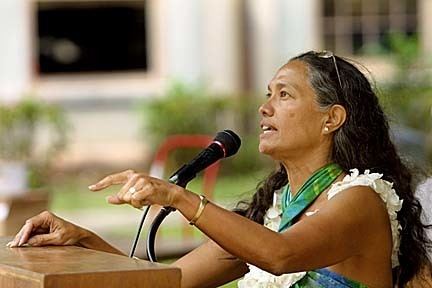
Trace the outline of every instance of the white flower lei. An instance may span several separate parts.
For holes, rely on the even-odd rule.
[[[255,266],[248,264],[249,271],[238,283],[238,288],[277,288],[290,287],[305,276],[307,272],[302,272],[285,274],[278,276],[276,276],[261,269]],[[264,217],[264,226],[274,231],[278,231],[281,219],[282,210],[281,203],[282,198],[281,191],[274,191],[273,206],[268,209]]]

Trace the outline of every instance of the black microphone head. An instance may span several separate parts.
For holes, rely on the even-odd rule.
[[[230,130],[224,130],[222,131],[217,133],[216,137],[215,135],[214,141],[216,141],[222,144],[224,152],[224,157],[228,157],[234,155],[238,151],[241,144],[241,140],[239,136],[237,134]]]

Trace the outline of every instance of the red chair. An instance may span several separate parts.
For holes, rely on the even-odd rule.
[[[164,142],[158,148],[150,168],[149,174],[154,177],[163,179],[166,166],[170,153],[178,149],[201,148],[207,147],[213,140],[213,136],[203,135],[173,135],[166,138]],[[163,229],[164,223],[163,223],[157,237],[156,244],[156,251],[159,258],[166,258],[177,257],[185,254],[200,244],[202,240],[197,241],[197,240],[193,238],[193,230],[186,220],[182,222],[182,240],[179,244],[178,240],[175,242],[167,241],[167,237],[163,237],[164,233]],[[206,196],[209,200],[213,199],[213,193],[215,186],[220,164],[217,162],[204,169],[203,176],[202,194]],[[159,211],[160,207],[152,207],[148,221],[152,221]],[[169,215],[165,221],[170,217]]]
[[[206,135],[173,135],[166,138],[166,139],[160,146],[156,152],[154,159],[151,165],[149,174],[154,177],[161,178],[164,176],[164,172],[165,164],[167,160],[170,153],[175,150],[181,148],[205,148],[213,141],[213,137]],[[212,199],[214,187],[216,182],[217,175],[219,170],[219,162],[216,162],[204,170],[203,179],[203,193],[207,198]]]

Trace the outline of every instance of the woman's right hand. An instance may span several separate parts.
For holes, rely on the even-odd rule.
[[[59,246],[64,245],[80,245],[80,241],[87,237],[90,233],[85,229],[66,221],[47,211],[41,213],[25,221],[25,224],[17,234],[13,240],[6,245],[9,247],[19,247],[27,244],[31,246],[38,246],[55,245]]]

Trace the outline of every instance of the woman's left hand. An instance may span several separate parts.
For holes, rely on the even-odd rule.
[[[169,206],[175,208],[175,203],[176,195],[184,190],[183,188],[174,184],[155,178],[149,176],[142,173],[137,173],[132,170],[127,170],[122,172],[109,175],[95,184],[89,186],[90,191],[97,191],[102,190],[112,185],[122,184],[123,185],[116,195],[108,196],[107,201],[112,204],[129,204],[136,208],[140,208],[144,206],[155,204],[163,206]]]

